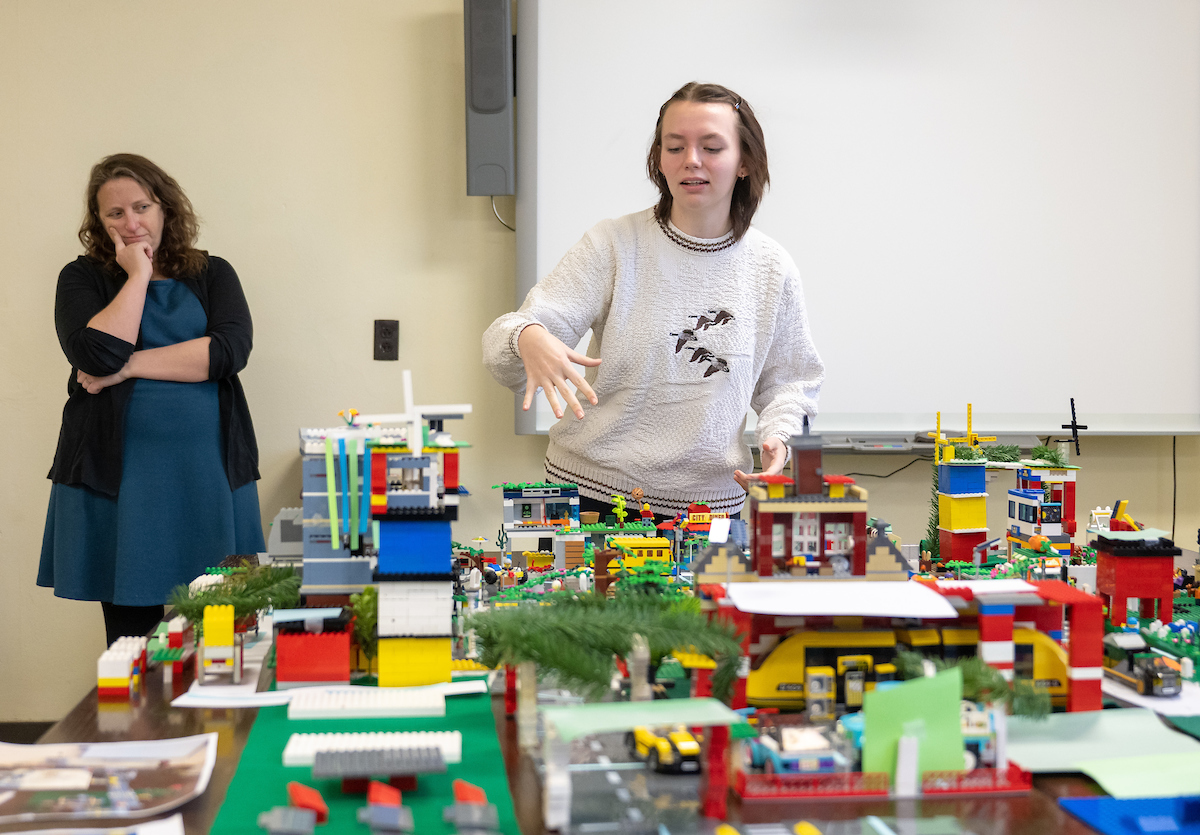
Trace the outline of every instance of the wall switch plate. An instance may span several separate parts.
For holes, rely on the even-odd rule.
[[[376,319],[374,323],[374,360],[398,361],[398,338],[399,324],[398,320],[384,320]]]

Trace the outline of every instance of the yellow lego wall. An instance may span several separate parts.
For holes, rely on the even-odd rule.
[[[969,497],[959,497],[938,495],[939,515],[939,527],[947,530],[958,531],[987,528],[987,500],[985,496]]]
[[[378,643],[379,686],[386,687],[411,686],[451,681],[451,638],[381,638]]]

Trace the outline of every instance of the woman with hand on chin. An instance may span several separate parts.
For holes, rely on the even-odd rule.
[[[229,555],[265,551],[257,494],[257,447],[247,404],[237,373],[245,367],[252,344],[251,318],[238,277],[228,262],[195,248],[199,227],[190,202],[175,180],[143,156],[116,153],[92,168],[86,195],[86,215],[78,235],[86,252],[59,273],[54,320],[61,347],[72,366],[58,445],[49,477],[53,481],[37,583],[54,588],[57,597],[102,602],[108,643],[123,635],[145,635],[163,615],[165,601],[172,587],[191,580]]]
[[[582,510],[606,510],[611,493],[629,494],[639,486],[655,515],[673,516],[692,502],[706,503],[715,512],[738,513],[743,503],[753,456],[741,437],[749,408],[759,414],[756,434],[764,473],[781,473],[788,456],[787,438],[802,431],[804,416],[814,416],[824,371],[810,334],[799,276],[794,262],[778,244],[749,225],[769,181],[765,140],[751,108],[739,95],[721,85],[690,82],[661,106],[646,169],[661,195],[656,207],[596,225],[527,296],[520,310],[498,318],[483,335],[484,362],[498,381],[523,395],[526,410],[540,388],[558,418],[569,408],[576,419],[559,421],[551,429],[545,467],[550,480],[579,484]],[[590,327],[593,336],[586,356],[572,350]]]

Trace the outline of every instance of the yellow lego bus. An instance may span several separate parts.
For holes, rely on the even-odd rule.
[[[807,710],[813,719],[829,718],[837,709],[854,710],[861,706],[863,693],[873,690],[876,683],[896,678],[895,658],[897,649],[911,649],[929,655],[940,655],[949,662],[978,654],[978,630],[973,628],[944,628],[922,627],[891,630],[832,630],[796,632],[786,637],[750,671],[747,681],[747,701],[751,706]],[[1065,705],[1069,688],[1067,655],[1065,649],[1047,635],[1034,629],[1017,628],[1013,632],[1015,678],[1028,680],[1049,693],[1053,706]]]
[[[619,547],[631,552],[633,556],[625,555],[621,558],[622,565],[629,568],[645,566],[647,560],[670,561],[672,556],[671,542],[664,537],[619,536],[610,538],[609,543],[614,547]]]
[[[861,707],[863,694],[872,690],[877,682],[892,680],[895,676],[896,634],[891,630],[824,630],[798,632],[782,640],[749,674],[747,681],[747,703],[759,707],[798,708],[807,707],[812,718],[820,718],[807,703],[811,697],[829,703],[817,709],[817,714],[831,713],[836,705],[851,710]]]

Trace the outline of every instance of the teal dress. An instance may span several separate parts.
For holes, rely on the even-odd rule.
[[[136,379],[126,408],[122,476],[116,499],[83,486],[52,484],[37,583],[54,589],[56,597],[109,602],[130,607],[163,604],[174,586],[190,581],[231,554],[250,554],[265,550],[255,481],[231,491],[226,474],[216,381],[188,383]],[[146,349],[174,344],[204,336],[208,321],[199,300],[184,284],[169,279],[149,282],[141,326],[142,347]]]

